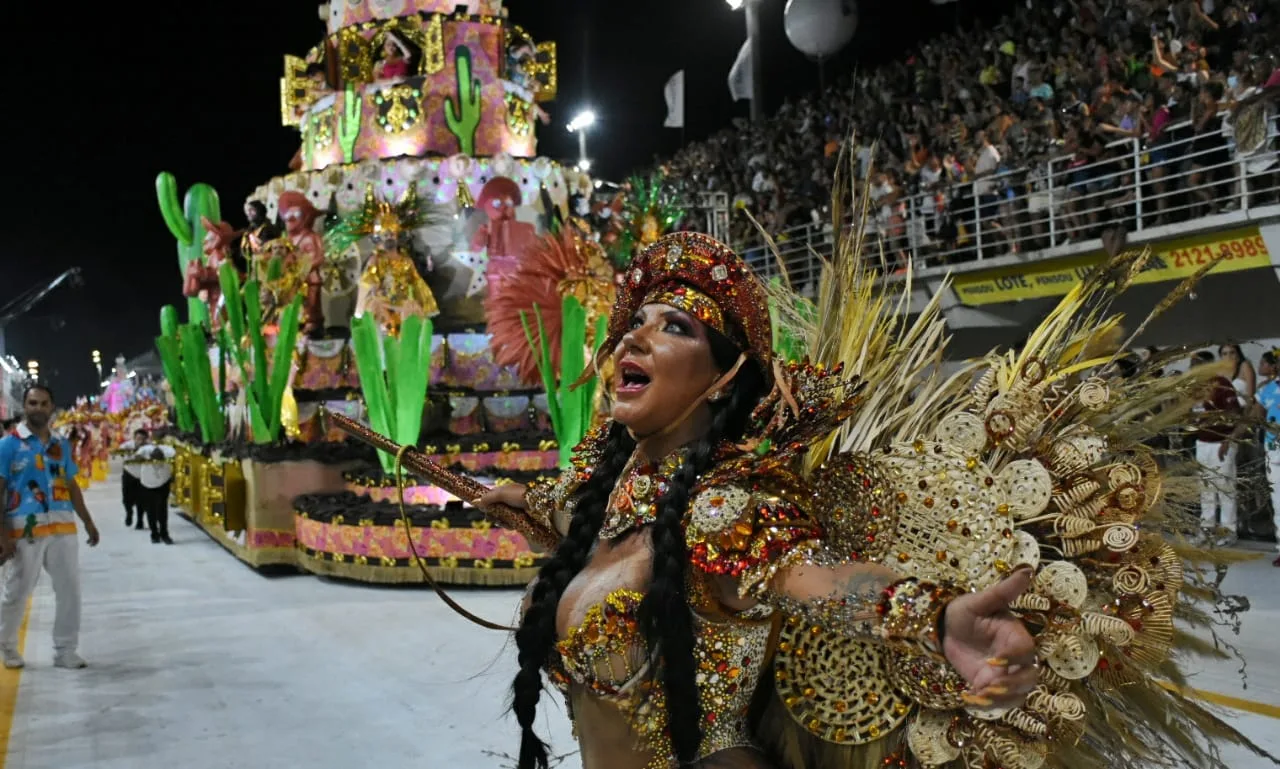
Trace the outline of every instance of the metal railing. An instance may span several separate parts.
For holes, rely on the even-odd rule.
[[[1229,130],[1207,132],[1195,137],[1189,121],[1168,126],[1157,143],[1143,138],[1128,138],[1106,144],[1102,160],[1077,166],[1071,153],[1036,165],[998,173],[930,191],[870,201],[865,244],[867,258],[883,259],[889,272],[904,271],[909,261],[917,273],[956,268],[967,263],[1018,254],[1025,259],[1049,258],[1098,248],[1101,228],[1119,225],[1140,241],[1225,226],[1236,222],[1280,215],[1280,156],[1276,115],[1268,115],[1267,138],[1254,152],[1239,153]],[[793,285],[801,289],[816,285],[821,264],[816,255],[829,256],[834,242],[832,224],[798,226],[774,234],[777,257],[758,235],[733,245],[766,279],[779,275],[783,264]]]

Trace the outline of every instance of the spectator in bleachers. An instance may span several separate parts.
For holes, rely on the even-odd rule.
[[[1194,0],[1039,0],[1024,5],[995,25],[980,24],[925,42],[900,60],[838,79],[824,94],[788,99],[773,119],[755,126],[739,119],[732,128],[683,148],[663,166],[672,180],[690,189],[722,191],[761,220],[803,221],[782,211],[832,183],[841,138],[856,134],[855,165],[862,180],[873,166],[887,173],[896,198],[879,234],[900,239],[886,250],[923,256],[960,247],[965,258],[976,256],[979,233],[983,255],[995,255],[1019,247],[1047,245],[1045,222],[1051,205],[1069,218],[1059,224],[1054,244],[1095,236],[1117,211],[1135,215],[1134,183],[1142,182],[1144,220],[1148,227],[1208,213],[1233,193],[1234,164],[1226,148],[1219,111],[1280,82],[1271,58],[1280,42],[1280,0],[1221,0],[1202,4]],[[1108,150],[1108,142],[1138,140],[1143,173],[1133,179],[1134,146]],[[998,181],[977,171],[993,165],[1018,172]],[[925,222],[908,226],[893,219],[920,215]],[[1019,170],[1051,161],[1051,173]],[[986,213],[980,234],[974,226],[974,213]],[[949,155],[967,169],[956,173]]]

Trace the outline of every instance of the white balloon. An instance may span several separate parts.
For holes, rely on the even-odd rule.
[[[854,0],[788,0],[784,12],[784,28],[788,39],[798,50],[812,57],[824,58],[835,54],[853,38],[857,25],[857,10]]]

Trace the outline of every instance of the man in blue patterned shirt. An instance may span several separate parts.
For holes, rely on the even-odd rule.
[[[1274,520],[1276,525],[1277,549],[1280,550],[1280,433],[1280,380],[1276,379],[1280,371],[1278,356],[1280,350],[1271,350],[1262,355],[1258,373],[1265,380],[1259,384],[1255,398],[1256,408],[1266,423],[1267,430],[1264,439],[1267,478],[1271,486],[1271,496]],[[1280,556],[1273,561],[1273,566],[1280,567]]]
[[[48,570],[57,601],[53,631],[54,663],[57,667],[82,668],[87,664],[77,653],[80,619],[80,587],[76,517],[83,522],[90,546],[97,546],[100,537],[75,478],[78,471],[69,441],[51,433],[50,422],[53,411],[52,392],[42,384],[29,386],[23,396],[24,419],[14,430],[0,439],[0,498],[3,502],[4,520],[0,528],[0,557],[7,562],[0,605],[0,653],[6,668],[22,668],[25,663],[17,649],[18,632],[25,606],[42,569]]]

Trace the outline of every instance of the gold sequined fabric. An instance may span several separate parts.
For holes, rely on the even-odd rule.
[[[405,309],[411,306],[415,313],[425,317],[432,317],[440,313],[435,297],[411,260],[397,252],[379,252],[372,257],[360,279],[361,286],[380,297],[383,303],[374,314],[380,326],[397,336],[403,320]]]
[[[549,666],[549,678],[564,693],[575,683],[618,708],[630,721],[637,748],[655,755],[649,769],[674,768],[661,686],[656,683],[660,661],[650,660],[636,615],[644,594],[622,588],[611,593],[602,604],[588,610],[582,622],[570,630],[557,645],[557,657]],[[708,756],[726,749],[752,744],[747,725],[748,708],[766,664],[772,625],[771,619],[736,616],[705,617],[694,614],[696,680],[704,723],[700,756]]]

